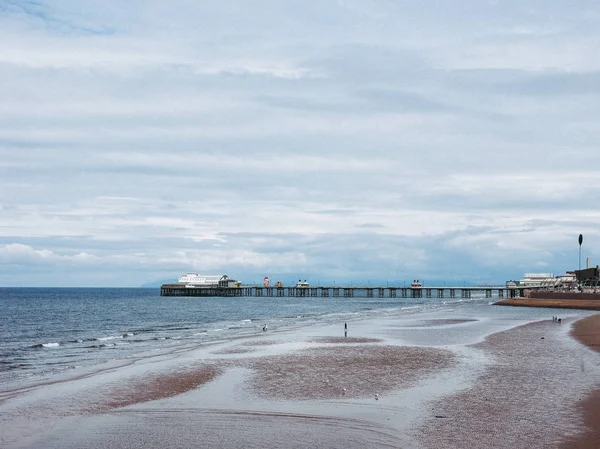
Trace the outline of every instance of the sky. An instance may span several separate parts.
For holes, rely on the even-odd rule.
[[[529,272],[563,273],[600,260],[600,3],[595,0],[451,0],[230,0],[223,2],[196,0],[62,0],[48,1],[0,0],[0,286],[135,287],[175,280],[184,273],[226,274],[247,284],[305,279],[312,283],[401,283],[419,279],[425,284],[501,284]],[[578,234],[585,236],[579,258]]]

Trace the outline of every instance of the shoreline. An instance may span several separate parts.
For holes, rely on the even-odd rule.
[[[433,402],[436,411],[446,419],[428,419],[422,428],[421,447],[428,449],[461,449],[465,447],[485,447],[499,449],[522,448],[597,449],[597,435],[594,430],[588,430],[590,420],[594,420],[594,427],[598,424],[597,412],[599,408],[588,395],[598,387],[597,356],[584,349],[567,333],[573,318],[566,318],[561,325],[549,319],[536,321],[489,335],[483,342],[470,346],[482,352],[493,361],[481,370],[474,382],[468,388]],[[595,407],[582,410],[584,399],[586,407]]]
[[[519,297],[517,298],[508,298],[496,302],[492,305],[504,306],[527,307],[554,308],[588,310],[600,310],[600,300],[586,300],[564,299],[538,299]]]
[[[564,326],[551,321],[547,311],[526,310],[514,311],[486,306],[479,309],[458,308],[414,315],[399,313],[348,322],[349,337],[343,337],[344,323],[314,325],[217,342],[163,357],[143,359],[132,364],[86,377],[20,392],[0,405],[4,420],[0,425],[0,447],[46,447],[50,449],[90,449],[94,447],[137,448],[163,447],[177,441],[180,447],[194,447],[202,434],[203,444],[219,449],[267,446],[287,448],[322,447],[351,449],[382,447],[437,449],[472,447],[507,448],[511,447],[590,448],[595,446],[573,446],[570,442],[595,441],[596,434],[582,430],[595,428],[599,395],[585,399],[594,387],[597,361],[586,349],[581,360],[577,343],[568,333],[568,324],[586,315],[575,311],[563,319]],[[580,320],[594,327],[578,331],[581,338],[597,338],[600,322]],[[584,377],[578,371],[583,359],[588,368]],[[63,432],[67,425],[80,428],[78,433]],[[146,446],[141,445],[140,435],[144,436]]]
[[[575,322],[571,331],[571,335],[577,340],[588,347],[596,351],[600,352],[600,314],[597,314],[581,319]]]
[[[596,388],[577,408],[583,417],[586,431],[578,436],[574,436],[566,440],[560,447],[560,449],[569,449],[573,448],[582,449],[597,449],[600,441],[600,388]],[[586,318],[581,319],[575,322],[570,332],[572,337],[589,348],[600,353],[600,313]]]

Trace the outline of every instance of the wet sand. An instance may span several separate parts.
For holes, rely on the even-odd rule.
[[[477,321],[472,319],[430,319],[428,320],[420,320],[414,323],[408,324],[402,324],[401,327],[417,327],[422,328],[439,326],[442,325],[467,323]]]
[[[584,425],[586,429],[584,433],[567,439],[561,444],[560,449],[598,449],[600,446],[600,391],[596,391],[578,406],[578,411],[584,418]]]
[[[596,351],[600,351],[600,313],[580,320],[575,323],[571,332],[571,335],[579,341],[592,349]]]
[[[493,322],[505,329],[491,334],[492,322],[464,316],[441,317],[424,320],[422,328],[415,327],[415,319],[389,318],[352,323],[352,336],[341,337],[341,327],[322,327],[258,335],[242,340],[219,343],[155,360],[141,360],[126,367],[18,393],[0,405],[0,448],[108,448],[209,447],[219,449],[242,447],[321,448],[544,448],[592,448],[597,435],[600,396],[587,396],[600,381],[599,357],[568,334],[571,318],[558,325],[549,319],[523,325],[506,323],[506,317]],[[574,336],[587,344],[598,345],[599,315],[576,323]]]
[[[596,310],[600,310],[600,300],[586,300],[564,299],[545,299],[523,298],[509,298],[497,302],[493,305],[524,307],[560,308],[569,309]]]
[[[493,358],[494,363],[484,369],[470,388],[434,403],[437,419],[430,418],[425,427],[421,441],[426,448],[462,448],[467,446],[478,448],[547,448],[558,447],[565,435],[569,435],[580,428],[579,416],[575,408],[581,391],[585,391],[587,384],[584,378],[577,384],[578,356],[569,353],[569,342],[560,336],[560,325],[549,321],[526,325],[492,335],[483,342],[472,346]],[[571,383],[570,388],[565,388],[565,383]]]
[[[349,347],[335,346],[302,350],[295,353],[262,358],[249,363],[256,376],[250,386],[252,392],[270,398],[293,400],[344,398],[373,398],[377,395],[382,395],[399,388],[404,388],[433,372],[450,366],[454,358],[451,352],[438,349],[396,346],[355,344]]]
[[[584,417],[584,422],[586,429],[585,433],[569,439],[562,444],[561,449],[569,449],[573,448],[582,449],[598,449],[600,446],[600,388],[591,394],[579,405],[578,410]],[[594,350],[600,352],[600,313],[577,321],[572,328],[571,335],[579,341]]]
[[[135,379],[130,379],[127,383],[110,390],[110,392],[104,401],[100,400],[88,411],[95,412],[100,412],[109,410],[171,397],[176,396],[197,388],[202,385],[209,382],[214,379],[220,374],[220,370],[215,366],[208,365],[199,367],[193,370],[185,370],[170,372],[153,376]]]
[[[421,441],[426,448],[462,448],[466,446],[480,448],[525,448],[596,449],[600,447],[600,390],[593,390],[600,385],[599,357],[584,351],[563,338],[562,331],[568,323],[558,324],[550,320],[532,323],[489,336],[485,341],[473,346],[494,358],[496,362],[482,372],[471,388],[435,403],[436,419],[430,418]],[[595,350],[600,350],[600,315],[595,315],[575,322],[571,335]]]

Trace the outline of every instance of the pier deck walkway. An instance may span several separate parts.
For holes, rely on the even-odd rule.
[[[161,288],[161,296],[235,297],[356,297],[379,298],[430,298],[434,297],[441,298],[447,297],[452,298],[458,297],[465,298],[470,298],[473,293],[483,293],[487,299],[495,296],[499,298],[512,297],[515,289],[510,289],[504,286],[425,286],[419,287],[393,286],[283,286],[268,286],[212,287],[188,286],[181,284],[163,284]]]

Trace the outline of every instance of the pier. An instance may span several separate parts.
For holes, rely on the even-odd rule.
[[[494,297],[500,298],[511,297],[518,295],[518,289],[511,289],[504,286],[431,286],[414,287],[398,286],[260,286],[220,287],[216,286],[204,287],[179,284],[163,284],[160,292],[161,296],[221,297],[318,297],[322,298],[335,297],[398,298],[470,298],[475,293],[483,293],[487,299]]]

